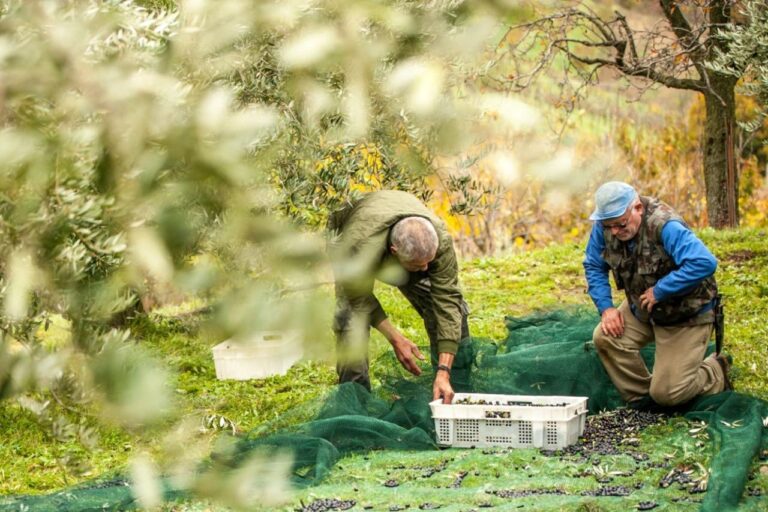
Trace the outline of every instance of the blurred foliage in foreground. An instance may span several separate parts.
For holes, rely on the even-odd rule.
[[[206,450],[189,447],[191,427],[181,416],[166,365],[151,357],[126,326],[133,313],[150,307],[151,298],[192,298],[209,309],[208,339],[247,338],[252,331],[299,328],[318,337],[331,310],[315,288],[327,278],[320,237],[298,229],[289,219],[314,228],[321,227],[328,212],[367,188],[389,187],[410,190],[424,197],[453,227],[465,252],[487,252],[549,241],[564,230],[571,241],[582,236],[577,222],[590,205],[582,200],[592,174],[572,170],[595,153],[563,144],[556,150],[540,132],[540,111],[501,90],[482,84],[483,62],[503,34],[497,22],[522,15],[515,2],[400,2],[194,0],[149,2],[77,0],[67,2],[7,0],[0,2],[0,60],[3,72],[0,115],[0,400],[15,400],[51,429],[53,437],[93,446],[96,424],[105,423],[127,434],[163,438],[181,486],[200,490],[194,469]],[[133,464],[145,507],[157,500],[152,462],[140,456]],[[42,343],[40,335],[61,317],[68,327],[55,343]],[[74,453],[43,464],[62,464],[83,475],[81,454]],[[595,158],[586,170],[599,174],[609,166]],[[62,410],[89,411],[81,420],[55,413]],[[233,504],[227,485],[222,484],[220,499]],[[243,497],[257,501],[263,492],[258,488]],[[258,460],[249,466],[258,475]]]
[[[286,212],[318,227],[327,208],[349,199],[348,190],[379,185],[418,190],[434,158],[452,159],[479,141],[513,137],[525,143],[537,113],[518,100],[465,87],[464,78],[494,32],[501,7],[497,2],[361,2],[352,0],[304,2],[230,0],[158,2],[76,0],[65,2],[8,0],[0,3],[0,58],[4,75],[0,100],[0,292],[0,400],[16,399],[65,438],[91,439],[93,422],[106,421],[136,434],[169,432],[169,445],[184,451],[183,432],[166,367],[148,356],[125,326],[132,313],[147,307],[147,296],[194,297],[211,307],[209,330],[212,337],[246,339],[252,331],[297,328],[316,333],[323,318],[314,288],[327,274],[322,266],[322,238],[298,231],[285,217]],[[215,489],[199,487],[194,460],[179,456],[181,485],[231,502],[237,495],[224,483]],[[145,507],[157,501],[151,461],[140,457],[133,466]],[[64,318],[70,327],[55,346],[43,346],[37,333],[50,327],[54,313]],[[87,407],[91,418],[74,423],[55,416],[49,396],[65,408]],[[257,488],[242,495],[246,502],[260,499],[265,494]],[[505,148],[500,170],[508,169],[513,157]],[[258,477],[259,463],[246,466]],[[358,171],[361,158],[368,170]]]

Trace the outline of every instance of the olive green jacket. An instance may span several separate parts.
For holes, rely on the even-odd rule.
[[[426,275],[430,281],[435,318],[437,319],[437,352],[456,353],[461,333],[461,295],[458,282],[458,267],[452,238],[448,233],[443,221],[437,217],[416,197],[406,192],[385,190],[369,193],[360,200],[332,216],[329,222],[329,250],[337,285],[337,295],[348,301],[352,315],[367,315],[371,326],[375,326],[388,317],[373,293],[374,281],[379,280],[395,286],[405,286],[412,276],[399,265],[396,258],[389,252],[389,236],[391,227],[404,217],[419,216],[428,219],[435,227],[439,240],[439,244],[435,259],[429,263]]]

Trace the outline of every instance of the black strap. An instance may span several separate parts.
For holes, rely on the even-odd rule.
[[[721,295],[718,293],[715,298],[714,301],[715,327],[716,355],[722,353],[724,334],[724,309]]]

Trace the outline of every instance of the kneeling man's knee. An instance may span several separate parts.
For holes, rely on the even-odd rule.
[[[668,407],[677,405],[685,401],[683,396],[667,383],[652,382],[650,388],[649,393],[651,397],[657,404]]]
[[[601,325],[598,324],[593,333],[593,342],[597,351],[603,353],[607,351],[612,347],[615,346],[615,338],[607,334],[603,333]]]

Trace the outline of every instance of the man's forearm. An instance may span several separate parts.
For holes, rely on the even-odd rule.
[[[717,259],[701,241],[687,228],[678,222],[668,222],[663,228],[661,236],[664,248],[679,268],[660,278],[654,288],[655,298],[659,301],[663,301],[671,297],[689,293],[705,279],[713,275],[717,268]]]
[[[598,310],[601,315],[605,310],[614,306],[612,296],[612,292],[607,271],[598,268],[585,262],[584,266],[587,283],[587,292]]]
[[[441,352],[438,356],[438,366],[433,385],[433,401],[442,398],[443,402],[447,404],[452,402],[454,396],[454,392],[451,384],[450,369],[453,363],[455,357],[453,353]]]
[[[393,326],[386,317],[373,327],[380,332],[387,340],[391,342],[400,334],[398,330]]]
[[[588,243],[585,252],[585,257],[582,263],[584,268],[587,285],[587,290],[600,315],[607,309],[613,307],[612,292],[608,275],[610,268],[603,258],[602,253],[605,248],[605,242],[602,230],[598,224],[594,224],[592,229]]]
[[[438,366],[445,366],[451,369],[452,365],[455,358],[455,354],[446,352],[443,352],[438,354]]]

